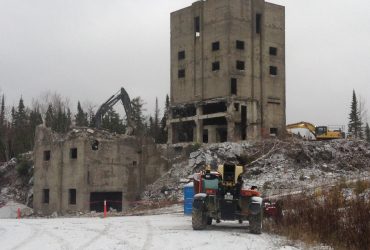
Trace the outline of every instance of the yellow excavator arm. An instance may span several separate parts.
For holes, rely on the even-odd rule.
[[[288,124],[286,127],[286,129],[290,129],[303,128],[308,129],[315,137],[316,135],[316,129],[315,125],[312,124],[308,122],[300,121],[302,122],[292,124]]]

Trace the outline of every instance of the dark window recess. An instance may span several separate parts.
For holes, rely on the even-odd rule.
[[[178,60],[182,60],[185,59],[185,51],[179,51],[178,54]]]
[[[76,189],[69,189],[69,204],[74,205],[76,204]]]
[[[43,203],[45,204],[49,204],[49,189],[43,189]]]
[[[245,70],[245,62],[243,61],[236,61],[236,66],[237,70]]]
[[[51,151],[49,150],[45,151],[44,150],[43,157],[44,161],[49,161],[51,157]]]
[[[200,17],[198,16],[194,18],[194,26],[195,34],[196,36],[200,36]]]
[[[94,140],[91,146],[92,146],[92,150],[96,151],[97,150],[99,149],[99,141],[95,140]]]
[[[275,76],[279,73],[278,72],[277,67],[273,66],[270,66],[270,75]]]
[[[71,148],[70,151],[70,158],[73,159],[77,159],[77,148]]]
[[[275,135],[276,137],[278,133],[278,129],[276,128],[270,128],[270,135]]]
[[[185,69],[181,69],[179,70],[178,71],[178,78],[185,78]]]
[[[135,161],[133,161],[132,165],[135,166],[137,166],[137,162]]]
[[[277,48],[275,47],[270,47],[269,50],[269,54],[275,56],[277,55]]]
[[[261,27],[262,15],[260,14],[256,14],[256,33],[259,34],[261,33]]]
[[[234,103],[235,112],[236,110],[238,113],[240,105],[239,103],[238,103]]]
[[[236,48],[242,50],[244,50],[244,41],[237,40],[236,43]]]
[[[212,65],[212,71],[216,71],[220,70],[220,62],[216,61],[218,62],[213,62]]]
[[[213,42],[212,45],[212,51],[218,51],[220,48],[220,43],[218,40],[217,42]]]
[[[231,94],[233,95],[237,95],[237,79],[235,78],[231,78],[231,83],[230,81],[231,85],[230,87],[231,89]]]

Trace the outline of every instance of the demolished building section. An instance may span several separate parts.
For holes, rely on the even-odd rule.
[[[144,187],[154,181],[169,169],[168,162],[162,157],[152,139],[123,135],[110,134],[104,131],[85,128],[77,128],[66,134],[58,134],[40,125],[36,131],[34,153],[34,208],[36,213],[43,214],[50,214],[54,212],[67,213],[78,211],[103,211],[103,200],[108,201],[108,206],[119,211],[130,205],[130,202],[137,200]]]
[[[272,135],[279,136],[284,134],[286,120],[285,105],[285,10],[283,6],[267,3],[262,0],[209,0],[195,2],[189,7],[171,13],[171,107],[170,118],[168,122],[168,143],[187,142],[209,143],[263,138]]]

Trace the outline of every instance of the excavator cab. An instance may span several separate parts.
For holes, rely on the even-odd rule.
[[[316,136],[325,135],[327,134],[328,128],[325,126],[319,126],[315,128],[315,132]]]

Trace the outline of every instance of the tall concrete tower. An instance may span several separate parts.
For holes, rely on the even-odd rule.
[[[168,125],[169,143],[186,142],[210,143],[228,141],[236,141],[262,138],[281,135],[285,132],[286,116],[285,109],[286,105],[285,88],[285,8],[262,0],[207,0],[195,2],[189,7],[171,13],[171,110]]]

